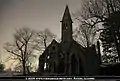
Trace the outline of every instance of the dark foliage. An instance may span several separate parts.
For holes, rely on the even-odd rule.
[[[107,19],[106,17],[104,24],[103,23],[104,29],[101,33],[100,36],[100,40],[102,41],[103,49],[104,47],[103,52],[105,53],[109,53],[118,54],[118,58],[120,54],[119,43],[120,45],[119,40],[120,42],[120,25],[119,21],[120,17],[119,14],[120,16],[120,12],[115,12],[111,14],[110,13],[110,17],[109,15]]]
[[[117,64],[110,64],[105,66],[107,67],[101,67],[100,75],[109,75],[112,76],[110,75],[119,76],[120,74],[120,72],[118,71],[120,67],[120,63],[115,63]]]

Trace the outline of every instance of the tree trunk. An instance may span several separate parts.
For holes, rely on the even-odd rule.
[[[98,40],[97,42],[97,46],[98,52],[100,63],[101,64],[102,63],[101,60],[101,55],[100,48],[100,44]]]
[[[25,77],[26,73],[25,61],[23,59],[22,63],[23,62],[22,66],[23,64],[23,74]]]
[[[44,43],[45,49],[47,48],[46,41],[46,39],[44,39]]]

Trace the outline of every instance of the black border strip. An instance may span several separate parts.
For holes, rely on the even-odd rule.
[[[52,78],[56,79],[54,78],[60,79],[58,78],[71,79],[77,79],[90,80],[104,80],[108,79],[113,80],[120,80],[120,76],[12,76],[14,77],[8,76],[0,76],[0,79],[36,79],[34,80],[38,79],[42,79],[41,78],[45,79],[45,78],[49,79],[50,78],[51,79]]]

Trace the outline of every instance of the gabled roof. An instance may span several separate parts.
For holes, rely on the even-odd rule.
[[[44,57],[44,53],[45,55],[48,51],[48,50],[53,44],[59,46],[59,44],[54,38],[48,47],[47,45],[47,47],[43,53],[42,53]]]
[[[54,38],[51,43],[52,44],[59,44]]]
[[[85,50],[83,46],[80,45],[80,44],[73,40],[74,41],[68,42],[61,42],[60,44],[62,51],[66,52],[66,53],[70,52],[71,49],[75,47],[76,49],[81,50],[81,51],[83,54]]]
[[[69,10],[68,5],[66,5],[65,11],[63,16],[62,21],[71,21],[72,22],[71,16]]]

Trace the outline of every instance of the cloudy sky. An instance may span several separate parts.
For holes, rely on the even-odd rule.
[[[82,0],[0,0],[0,54],[2,58],[2,61],[4,61],[4,58],[7,54],[3,48],[4,43],[9,42],[13,40],[13,34],[17,28],[27,27],[36,30],[42,30],[46,28],[50,29],[50,30],[60,38],[61,32],[61,26],[60,22],[62,18],[66,4],[70,5],[69,6],[70,12],[73,13],[79,10],[81,6]]]

